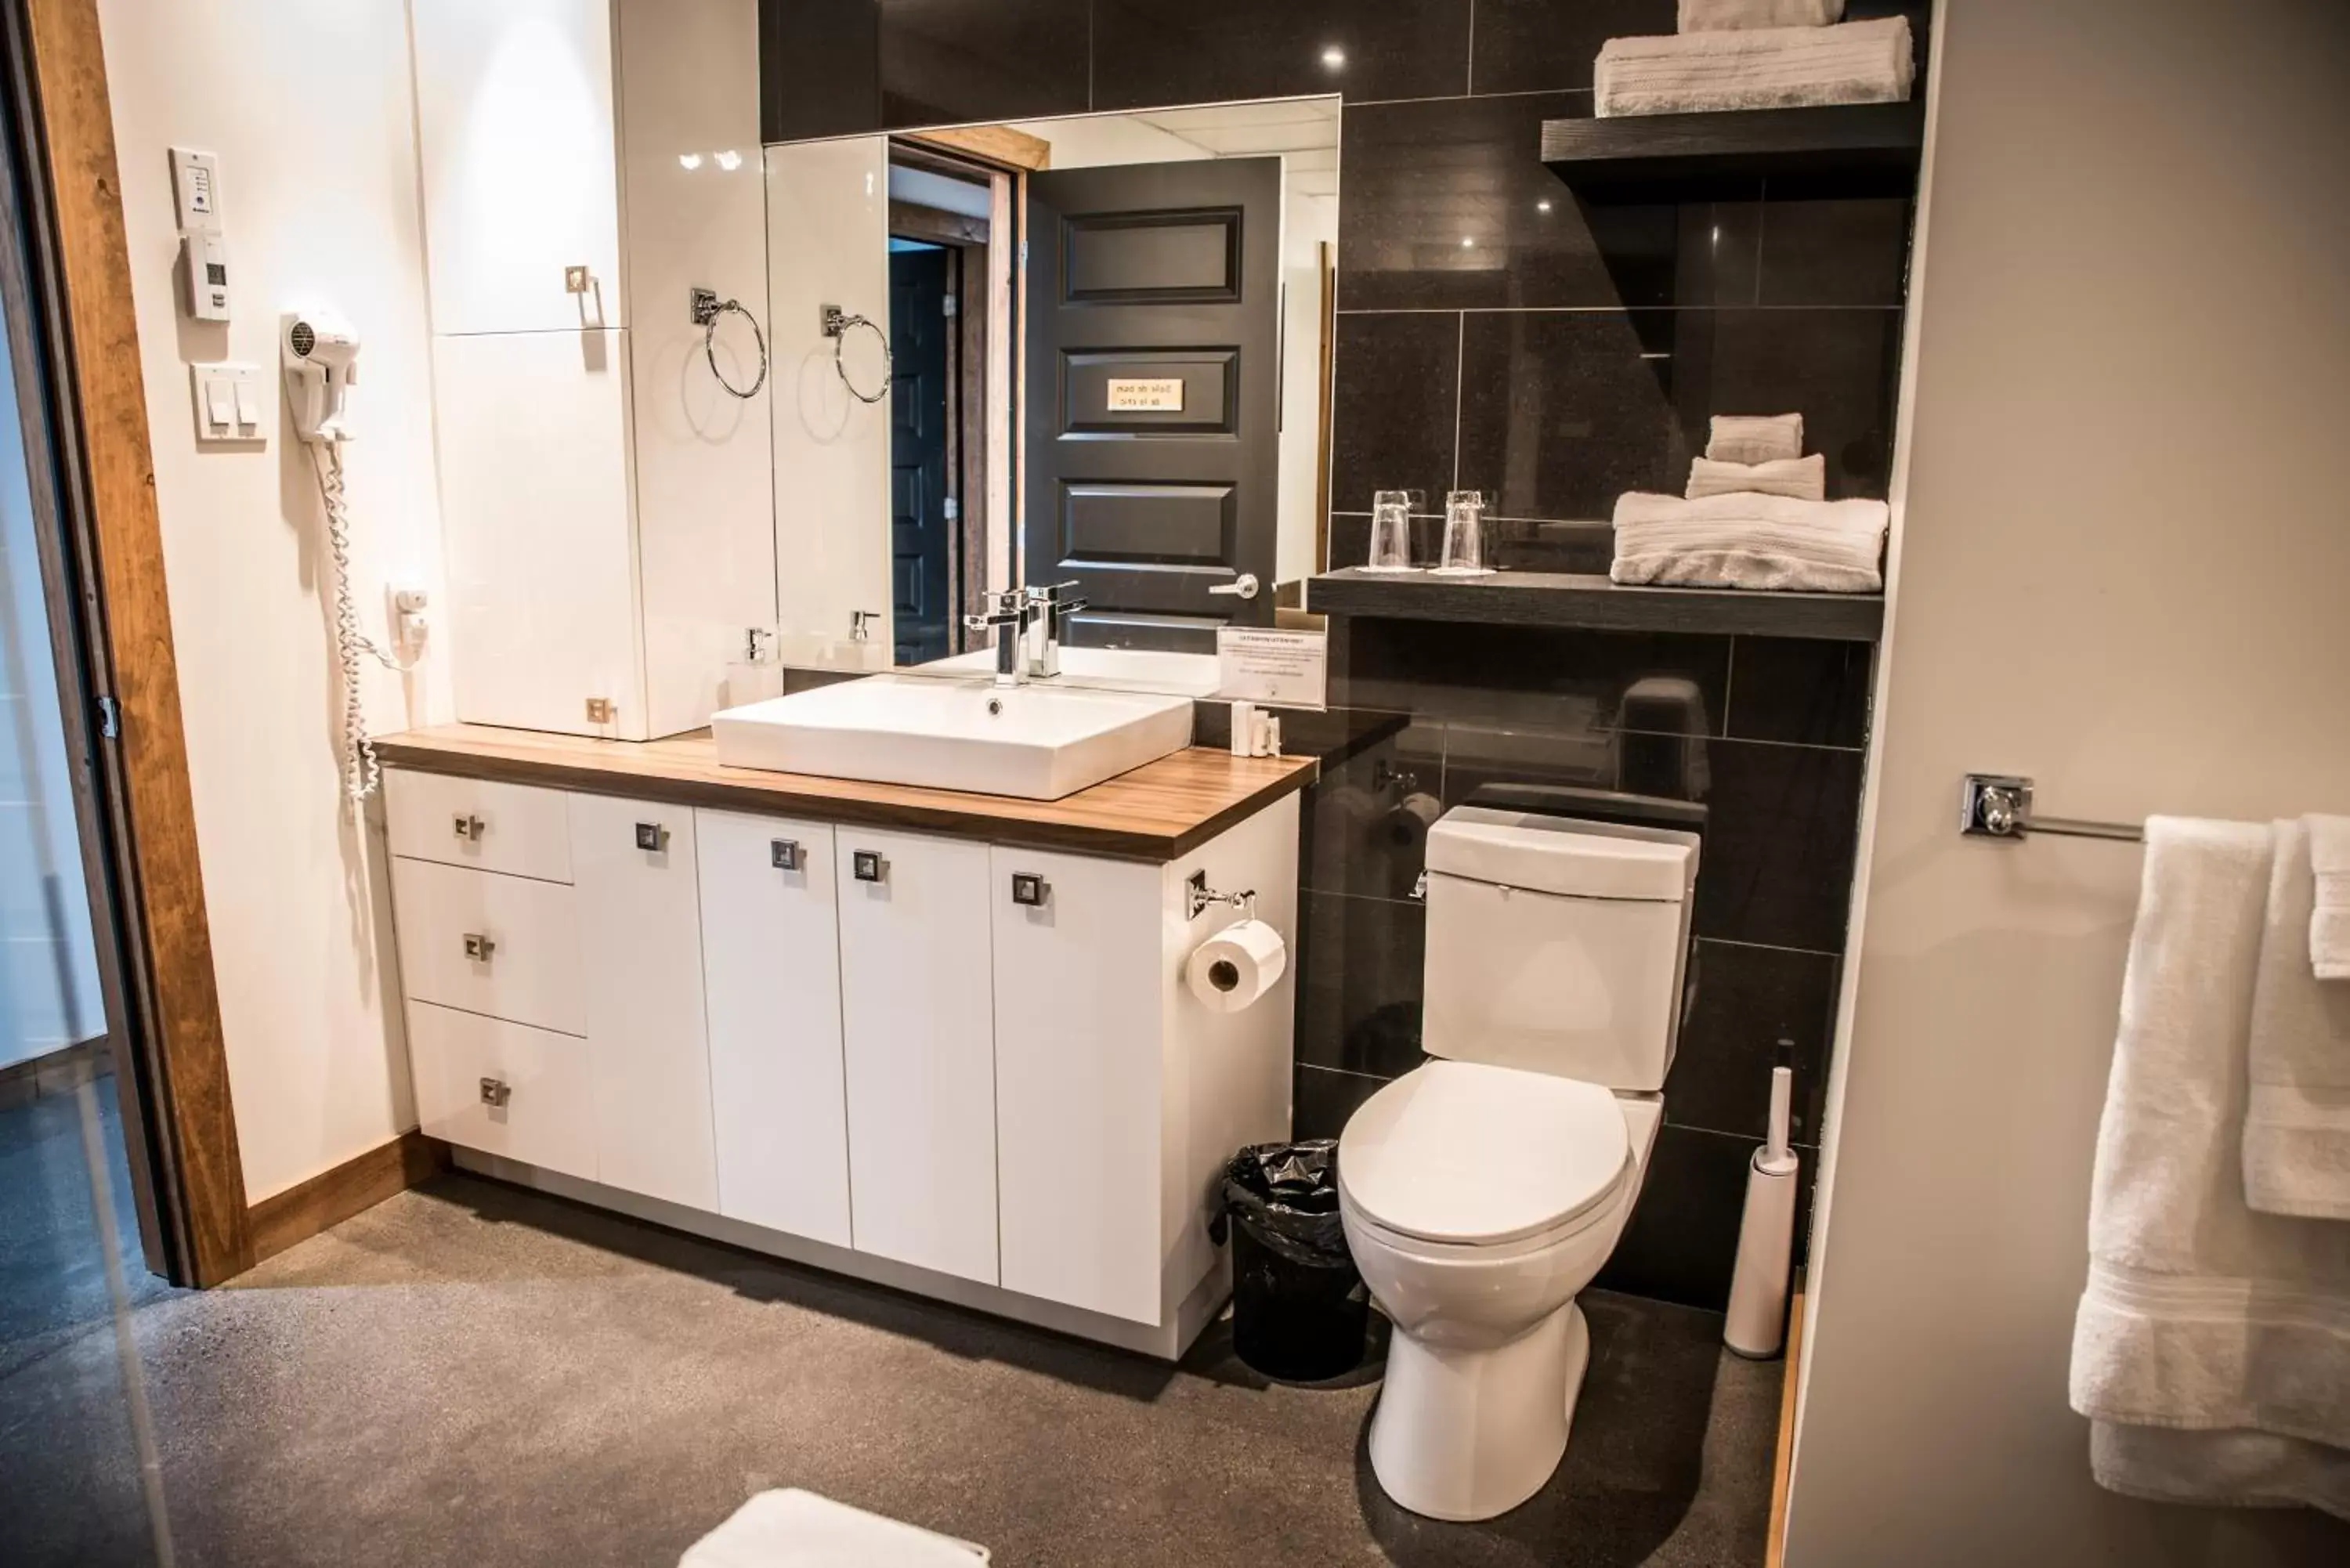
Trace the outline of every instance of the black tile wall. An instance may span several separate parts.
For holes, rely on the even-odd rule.
[[[929,124],[1333,91],[1345,95],[1332,443],[1331,563],[1363,560],[1374,490],[1409,489],[1430,553],[1447,489],[1487,490],[1497,555],[1505,566],[1605,571],[1614,497],[1630,487],[1679,491],[1712,413],[1801,411],[1836,497],[1886,493],[1912,209],[1903,199],[1828,199],[1795,182],[1758,182],[1739,199],[1671,205],[1587,206],[1540,165],[1540,122],[1590,112],[1591,60],[1607,36],[1672,30],[1675,0],[764,0],[761,52],[769,140]],[[1326,757],[1302,815],[1295,1124],[1299,1136],[1334,1135],[1378,1086],[1418,1064],[1425,908],[1415,898],[1429,820],[1491,786],[1543,783],[1702,804],[1706,816],[1694,924],[1695,992],[1664,1099],[1666,1118],[1638,1209],[1602,1283],[1711,1306],[1725,1299],[1748,1159],[1762,1133],[1770,1066],[1794,1067],[1798,1143],[1814,1146],[1837,999],[1874,671],[1866,646],[1745,637],[1663,636],[1334,620],[1331,714],[1288,716],[1289,746]],[[1923,51],[1928,0],[1850,0],[1850,15],[1908,14]]]

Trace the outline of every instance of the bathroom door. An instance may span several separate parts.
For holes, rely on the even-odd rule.
[[[900,667],[923,664],[953,652],[951,635],[954,613],[952,556],[956,521],[951,514],[949,423],[952,413],[949,337],[954,322],[944,314],[951,290],[951,253],[942,247],[892,237],[889,262],[892,359],[890,389],[891,537],[895,660]]]
[[[1270,156],[1039,172],[1029,176],[1025,582],[1076,581],[1088,606],[1069,628],[1072,644],[1212,652],[1218,625],[1270,625],[1274,619],[1280,395],[1282,161]],[[1257,579],[1253,597],[1211,591],[1240,585],[1245,574]]]

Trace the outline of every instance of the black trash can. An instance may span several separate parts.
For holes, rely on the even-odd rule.
[[[1245,1147],[1229,1161],[1223,1189],[1223,1208],[1214,1225],[1218,1241],[1230,1223],[1234,1282],[1232,1328],[1234,1350],[1245,1365],[1269,1376],[1293,1381],[1321,1381],[1358,1367],[1365,1353],[1369,1298],[1346,1243],[1338,1205],[1335,1138]]]

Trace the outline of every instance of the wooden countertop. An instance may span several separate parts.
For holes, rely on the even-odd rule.
[[[1161,862],[1182,857],[1264,805],[1313,782],[1319,764],[1310,757],[1241,758],[1211,747],[1191,747],[1062,799],[1049,802],[722,765],[708,731],[650,742],[619,742],[469,724],[448,724],[380,738],[375,744],[383,763],[412,770],[597,793],[644,796],[700,805],[812,816],[834,822],[984,838],[990,842]]]

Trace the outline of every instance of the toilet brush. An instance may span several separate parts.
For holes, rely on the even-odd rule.
[[[1780,1352],[1783,1340],[1799,1161],[1789,1147],[1792,1071],[1783,1065],[1773,1070],[1767,1142],[1752,1158],[1724,1334],[1725,1345],[1733,1352],[1752,1358],[1767,1358]]]

